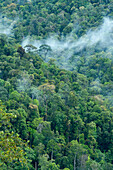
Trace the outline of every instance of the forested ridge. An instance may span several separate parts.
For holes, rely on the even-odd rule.
[[[113,0],[50,0],[0,0],[0,170],[113,170],[113,39]]]

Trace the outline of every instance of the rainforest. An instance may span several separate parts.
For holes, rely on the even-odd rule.
[[[0,170],[113,170],[113,0],[23,0],[0,0]]]

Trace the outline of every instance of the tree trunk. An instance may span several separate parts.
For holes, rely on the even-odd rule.
[[[37,170],[37,162],[35,162],[35,170]]]
[[[46,122],[47,118],[47,101],[45,95],[44,96],[45,108],[45,119],[44,119]]]
[[[53,150],[52,148],[51,157],[51,161],[53,158]]]
[[[75,154],[74,161],[74,170],[76,170],[76,156]]]

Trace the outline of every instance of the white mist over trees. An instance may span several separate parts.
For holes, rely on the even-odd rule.
[[[11,35],[13,30],[13,28],[18,19],[13,19],[15,20],[9,19],[6,17],[1,15],[0,18],[0,34],[2,34]]]
[[[14,169],[35,170],[39,169],[44,170],[109,170],[113,170],[113,91],[113,4],[113,0],[53,0],[49,1],[45,0],[0,0],[0,91],[0,169]]]
[[[27,37],[23,40],[22,45],[24,47],[29,44],[31,44],[39,49],[40,46],[44,44],[45,44],[51,47],[52,51],[52,53],[51,54],[46,56],[46,61],[47,61],[51,58],[54,58],[56,61],[57,65],[58,65],[62,68],[68,69],[72,69],[75,68],[76,65],[76,61],[79,61],[81,55],[87,56],[86,58],[88,58],[88,55],[93,55],[93,53],[96,49],[102,51],[106,50],[110,52],[113,52],[112,45],[113,47],[113,20],[110,19],[105,17],[102,24],[94,30],[89,30],[86,34],[79,38],[78,39],[76,33],[75,35],[76,29],[76,28],[68,35],[65,37],[61,38],[61,40],[58,40],[58,36],[56,35],[50,36],[49,38],[41,40],[35,40],[31,37]],[[70,63],[71,61],[75,63],[71,63],[71,66]],[[48,56],[48,60],[47,59]]]
[[[93,62],[94,57],[98,51],[100,57],[105,58],[110,58],[112,61],[113,47],[113,20],[109,18],[105,17],[104,19],[103,17],[103,22],[100,26],[93,30],[90,30],[84,35],[79,38],[78,39],[76,33],[76,28],[68,35],[66,37],[62,37],[59,41],[58,36],[59,35],[54,35],[50,36],[46,39],[40,40],[35,40],[31,37],[27,37],[23,40],[22,45],[24,47],[29,44],[31,44],[36,47],[37,47],[38,50],[34,51],[39,54],[45,62],[48,62],[51,58],[55,59],[55,63],[61,68],[68,70],[78,70],[81,65],[80,73],[84,74],[87,71],[84,71],[84,65],[86,66]],[[111,90],[109,90],[106,86],[106,91],[105,93],[105,89],[101,83],[100,78],[101,80],[102,75],[98,74],[100,75],[95,76],[95,80],[90,84],[91,92],[97,94],[102,94],[111,102],[113,98]],[[44,56],[44,52],[40,53],[40,47],[41,47],[46,44],[52,49],[46,55],[46,57]],[[95,74],[93,70],[89,71],[93,73],[91,74]]]

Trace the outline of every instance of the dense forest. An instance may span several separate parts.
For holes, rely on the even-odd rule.
[[[23,0],[0,0],[0,170],[113,170],[113,0]]]

